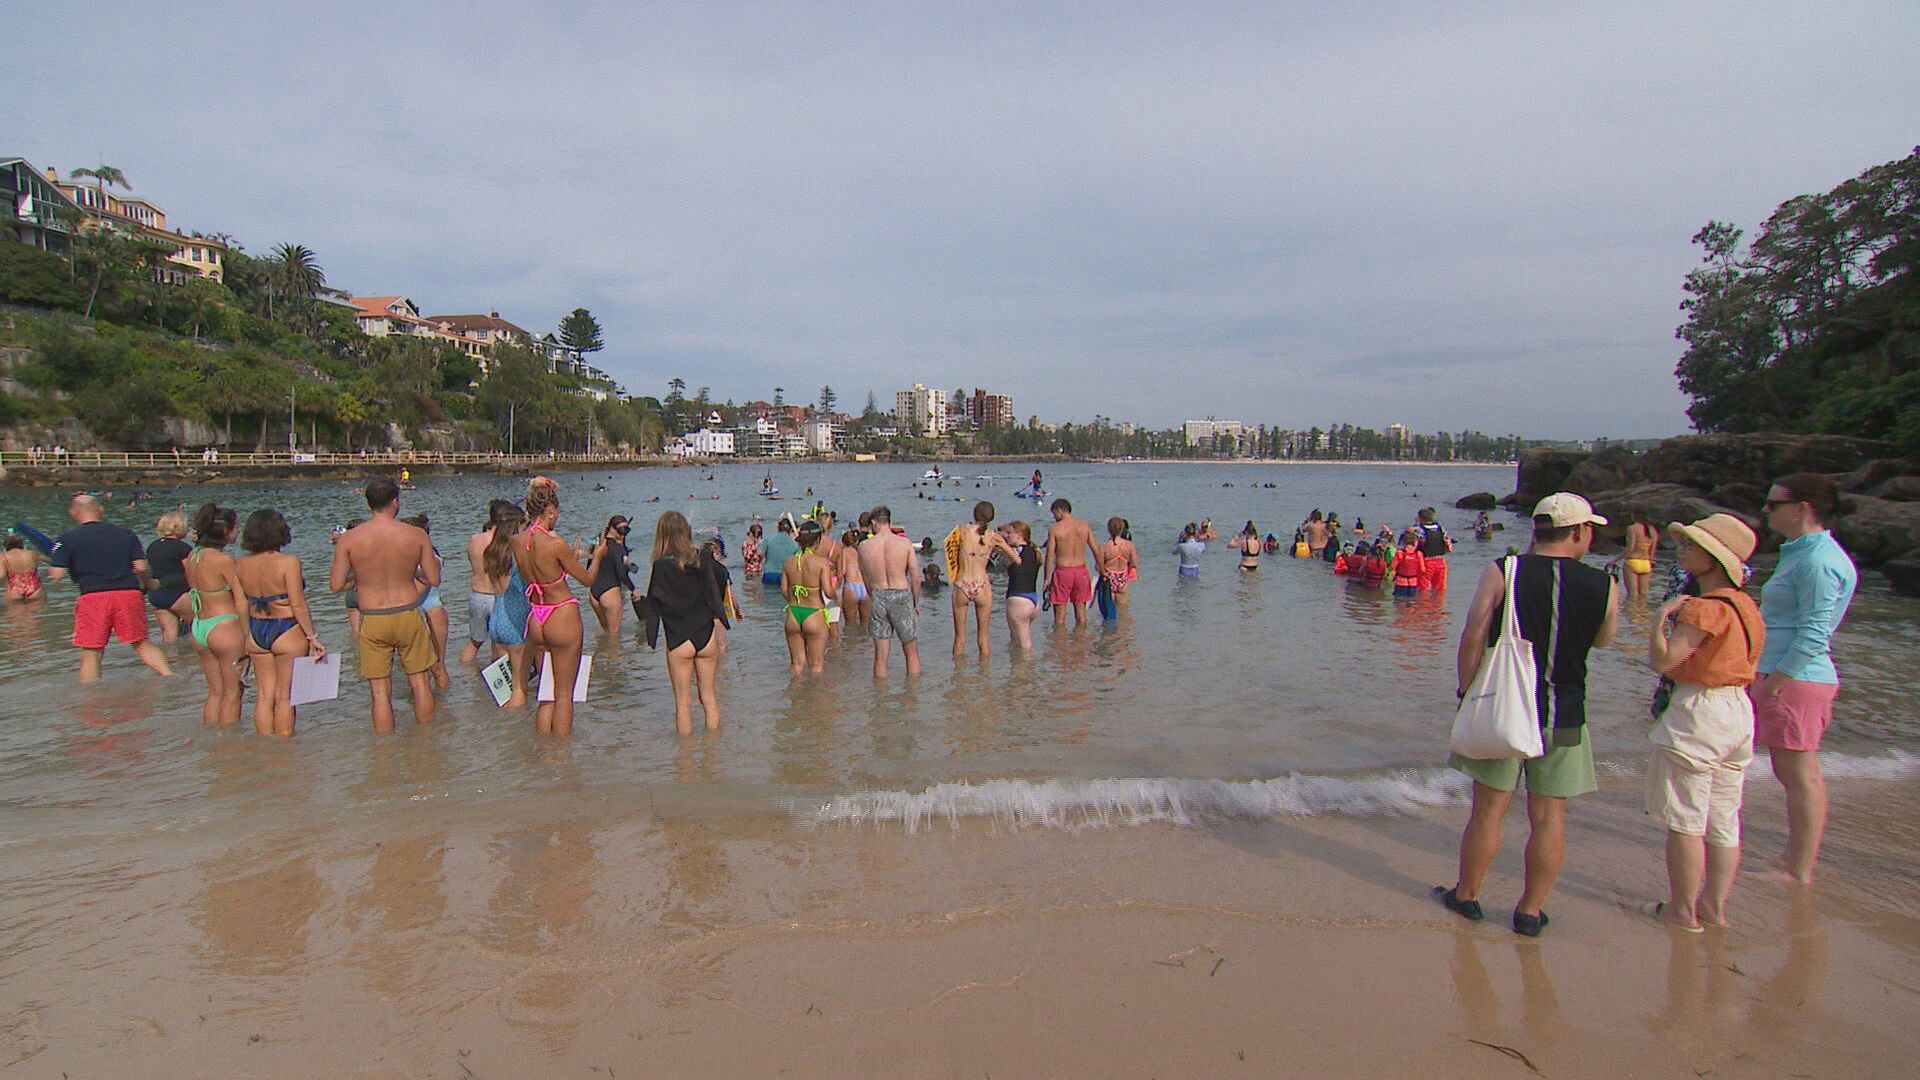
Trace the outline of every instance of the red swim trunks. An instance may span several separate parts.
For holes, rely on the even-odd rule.
[[[136,644],[147,640],[149,632],[143,593],[138,590],[113,590],[80,594],[75,603],[72,645],[84,649],[104,649],[108,643],[110,633],[125,644]]]
[[[1776,694],[1765,689],[1765,675],[1747,687],[1755,713],[1755,747],[1760,748],[1776,748],[1794,751],[1817,751],[1832,718],[1833,704],[1839,688],[1837,684],[1826,684],[1791,680]]]
[[[1093,596],[1092,578],[1086,566],[1058,567],[1051,579],[1048,590],[1048,599],[1054,605],[1091,603]]]
[[[1443,556],[1426,556],[1423,563],[1421,582],[1423,588],[1434,591],[1445,591],[1447,584],[1447,562]]]

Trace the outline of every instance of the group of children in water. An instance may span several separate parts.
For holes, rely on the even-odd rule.
[[[1428,507],[1418,512],[1418,520],[1397,535],[1384,524],[1371,537],[1364,519],[1357,520],[1351,531],[1358,540],[1343,540],[1344,530],[1337,513],[1324,514],[1316,508],[1295,532],[1291,551],[1295,558],[1319,558],[1333,565],[1333,572],[1364,588],[1381,589],[1391,586],[1394,597],[1414,598],[1420,590],[1445,591],[1446,558],[1453,548],[1452,540],[1436,522],[1434,511]]]

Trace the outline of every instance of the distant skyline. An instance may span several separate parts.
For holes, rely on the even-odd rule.
[[[69,4],[8,21],[11,62],[0,74],[0,150],[62,171],[111,163],[184,229],[231,233],[253,254],[290,241],[315,249],[331,283],[362,295],[406,294],[431,312],[498,312],[531,330],[551,329],[575,305],[593,310],[609,344],[595,361],[632,392],[662,396],[675,375],[724,399],[813,400],[828,383],[851,410],[914,383],[1012,394],[1020,419],[1133,421],[1160,428],[1211,415],[1300,429],[1336,422],[1561,439],[1662,436],[1688,428],[1673,374],[1682,277],[1698,260],[1688,238],[1713,218],[1753,231],[1778,204],[1907,154],[1918,140],[1920,6],[1909,3],[1616,5],[1494,4],[1451,10],[1394,2],[1359,13],[1307,4],[830,5],[160,4],[135,0],[101,13]]]

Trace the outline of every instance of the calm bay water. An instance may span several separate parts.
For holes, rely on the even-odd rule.
[[[0,733],[0,798],[9,808],[6,842],[30,844],[57,820],[62,841],[151,829],[190,831],[244,818],[353,819],[432,799],[485,808],[527,798],[587,799],[695,780],[731,806],[765,808],[792,797],[1006,778],[1162,777],[1243,780],[1299,774],[1352,775],[1431,766],[1442,751],[1450,711],[1454,646],[1477,569],[1525,535],[1519,518],[1491,544],[1472,540],[1466,511],[1440,511],[1458,541],[1450,592],[1406,602],[1345,583],[1320,562],[1269,557],[1258,574],[1241,574],[1223,545],[1213,545],[1200,579],[1177,578],[1171,544],[1181,523],[1211,518],[1224,536],[1248,521],[1285,539],[1310,509],[1337,510],[1348,523],[1406,525],[1420,505],[1447,507],[1461,494],[1510,486],[1509,467],[1184,466],[1074,465],[1049,470],[1047,487],[1098,525],[1110,514],[1128,517],[1144,563],[1130,609],[1118,622],[1055,631],[1043,614],[1031,654],[1010,648],[996,602],[993,656],[951,661],[950,590],[927,600],[922,622],[923,676],[875,684],[863,633],[832,648],[824,677],[789,678],[776,590],[745,583],[738,590],[748,613],[721,667],[722,732],[683,742],[671,732],[671,696],[661,656],[644,648],[633,618],[609,641],[587,620],[595,679],[570,744],[534,739],[528,716],[497,709],[473,675],[460,670],[439,724],[377,739],[366,722],[364,686],[348,670],[340,701],[303,708],[292,744],[199,726],[202,683],[185,642],[169,647],[180,678],[156,681],[116,645],[102,686],[72,686],[67,587],[41,612],[12,606],[0,619],[0,686],[16,720]],[[593,533],[613,512],[631,515],[642,562],[655,514],[670,507],[726,537],[737,576],[739,540],[752,516],[804,510],[817,498],[847,517],[883,501],[912,536],[942,536],[981,497],[1041,530],[1041,507],[1013,497],[1028,469],[1003,463],[938,490],[916,486],[921,466],[791,466],[774,470],[787,498],[761,500],[754,467],[650,469],[562,476],[564,534]],[[1917,711],[1900,675],[1920,653],[1920,610],[1869,581],[1837,644],[1847,689],[1831,749],[1862,758],[1920,742]],[[160,507],[215,498],[242,511],[275,504],[290,518],[309,582],[324,587],[329,527],[363,511],[356,487],[339,481],[178,489],[111,517],[149,536]],[[1632,609],[1620,643],[1595,658],[1592,694],[1601,755],[1638,760],[1649,677],[1641,661],[1648,612]],[[517,495],[513,480],[423,477],[402,508],[432,515],[437,543],[450,555],[444,592],[456,652],[465,627],[464,541],[488,497]],[[53,531],[63,517],[59,494],[9,493],[0,514]],[[335,651],[349,645],[342,605],[324,593],[312,599],[323,636]]]

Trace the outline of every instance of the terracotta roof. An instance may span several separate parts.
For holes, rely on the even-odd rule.
[[[531,337],[528,331],[494,314],[427,315],[427,321],[446,326],[457,331],[494,331],[514,333],[524,337]]]
[[[393,318],[408,321],[416,321],[410,316],[393,314],[388,307],[406,298],[399,296],[374,296],[372,297],[351,297],[350,302],[365,316]]]

